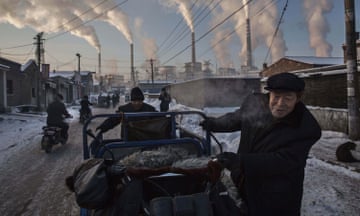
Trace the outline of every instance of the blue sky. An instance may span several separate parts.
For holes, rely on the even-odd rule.
[[[123,14],[127,16],[128,21],[126,22],[131,33],[134,45],[135,67],[142,73],[150,58],[158,58],[161,65],[176,65],[181,72],[185,62],[191,61],[191,47],[182,52],[191,42],[189,27],[182,21],[178,28],[174,27],[184,18],[178,11],[180,5],[173,2],[182,2],[190,5],[197,2],[192,11],[194,24],[202,18],[201,22],[195,26],[195,39],[203,38],[196,43],[196,51],[197,61],[210,60],[212,67],[219,66],[230,66],[238,69],[245,59],[240,55],[243,45],[238,34],[232,33],[227,42],[218,42],[217,48],[226,54],[226,63],[217,56],[211,41],[215,41],[215,32],[223,32],[237,30],[236,23],[241,19],[235,16],[243,16],[245,10],[242,10],[211,32],[206,34],[212,27],[220,22],[233,11],[241,7],[246,0],[227,0],[232,7],[226,8],[225,0],[222,1],[222,8],[219,4],[214,11],[207,16],[204,15],[219,1],[203,0],[121,0],[111,1],[107,1],[121,5],[114,10],[120,9]],[[90,7],[85,7],[79,2],[92,2],[97,5],[104,0],[76,1],[77,5],[66,0],[59,1],[53,0],[4,0],[0,5],[0,30],[1,34],[0,47],[1,57],[11,59],[23,64],[29,59],[34,57],[34,37],[40,30],[45,32],[45,62],[51,64],[51,70],[77,70],[76,52],[81,54],[81,70],[98,71],[98,52],[96,48],[83,38],[61,31],[47,33],[54,29],[49,21],[66,24],[73,16],[56,17],[58,7],[67,7],[70,14],[74,8],[78,9],[73,14],[81,14]],[[85,21],[87,26],[93,26],[101,47],[102,63],[102,73],[111,73],[128,75],[130,66],[130,51],[129,40],[115,27],[99,18],[91,21],[90,15],[86,14],[79,16]],[[303,6],[306,0],[290,0],[284,15],[280,28],[282,34],[284,50],[277,55],[296,56],[318,56],[316,49],[310,47],[310,36],[306,19],[309,15]],[[324,19],[328,24],[328,30],[323,36],[323,40],[332,46],[332,50],[328,52],[328,56],[339,57],[343,56],[341,46],[345,40],[344,1],[336,0],[324,0],[312,2],[324,2],[333,7],[323,14]],[[266,29],[266,37],[258,37],[257,43],[253,48],[253,63],[260,68],[265,59],[268,49],[264,41],[269,39],[275,30],[274,26],[261,25],[260,16],[254,11],[259,10],[259,5],[276,5],[277,10],[272,25],[277,24],[286,0],[254,0],[249,4],[251,13],[252,30],[260,32]],[[356,20],[356,31],[360,31],[360,2],[355,0]],[[15,24],[11,16],[18,13],[22,15],[15,21],[23,25]],[[36,11],[27,9],[27,2],[33,3],[32,7]],[[9,15],[3,12],[10,10],[17,12]],[[37,18],[38,25],[34,25],[33,17]],[[42,9],[36,10],[38,4],[42,4]],[[153,51],[157,46],[158,50],[156,56]],[[207,7],[203,13],[199,15],[201,9]],[[271,64],[271,58],[267,58],[267,63]],[[13,48],[21,45],[29,45],[19,48]],[[176,40],[181,35],[182,40]],[[312,4],[309,8],[315,8]],[[258,34],[254,32],[252,37]],[[174,3],[170,6],[165,4]],[[199,16],[198,20],[194,19]],[[213,5],[209,5],[211,1]]]

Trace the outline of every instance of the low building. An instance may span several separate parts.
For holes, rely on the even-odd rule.
[[[6,88],[6,104],[3,104],[4,108],[11,106],[15,106],[27,104],[36,105],[37,94],[36,91],[37,87],[36,74],[39,71],[34,60],[29,60],[26,64],[22,65],[19,63],[0,57],[0,64],[3,65],[6,71],[6,76],[4,77],[5,73],[3,73],[3,82],[2,86]]]
[[[344,63],[344,59],[332,57],[327,58],[319,57],[285,57],[272,65],[263,69],[260,73],[263,77],[262,81],[262,85],[265,85],[266,78],[274,74],[286,72],[290,72],[298,75],[298,76],[303,78],[306,84],[306,90],[304,93],[303,100],[305,104],[310,106],[346,109],[347,107],[347,67]],[[360,82],[358,78],[358,84],[360,87]],[[358,72],[360,69],[358,66]]]
[[[7,89],[6,82],[7,78],[6,78],[7,73],[10,69],[10,67],[6,65],[0,64],[0,113],[3,112],[5,112],[7,107]]]
[[[286,56],[269,66],[265,65],[260,73],[261,78],[262,77],[268,77],[275,74],[285,72],[289,72],[297,70],[307,69],[318,68],[329,66],[344,64],[344,58],[340,57],[323,57],[303,56]]]

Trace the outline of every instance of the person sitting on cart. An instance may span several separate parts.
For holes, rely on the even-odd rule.
[[[157,110],[153,106],[149,104],[144,102],[144,95],[142,91],[139,87],[133,87],[131,91],[130,98],[130,102],[117,108],[116,113],[137,112],[157,112]],[[104,133],[105,132],[111,129],[112,129],[121,123],[122,119],[123,118],[115,117],[111,117],[107,119],[100,125],[95,130],[99,130]],[[123,125],[121,131],[122,137],[124,128]]]

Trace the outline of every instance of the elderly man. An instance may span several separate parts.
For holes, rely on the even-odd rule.
[[[238,189],[243,202],[241,209],[243,215],[258,216],[268,215],[285,216],[300,215],[303,190],[304,170],[310,149],[322,135],[320,126],[301,100],[305,85],[304,81],[292,73],[281,73],[269,77],[265,88],[270,93],[250,95],[244,102],[240,109],[217,118],[210,118],[200,123],[204,128],[216,132],[227,132],[241,130],[240,144],[237,153],[227,152],[217,155],[217,159],[231,172],[231,177]]]

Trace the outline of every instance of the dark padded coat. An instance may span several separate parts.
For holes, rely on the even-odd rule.
[[[301,202],[303,190],[304,170],[309,151],[312,146],[321,136],[321,129],[319,125],[312,115],[301,101],[295,107],[294,111],[284,118],[280,120],[273,120],[272,116],[268,107],[268,95],[259,94],[248,97],[243,106],[234,112],[226,114],[216,119],[210,119],[209,126],[213,132],[225,132],[241,130],[241,138],[238,153],[241,159],[237,172],[232,172],[232,177],[239,189],[241,195],[247,204],[250,216],[259,216],[268,215],[285,216],[300,215]]]
[[[151,104],[143,103],[141,108],[139,110],[135,110],[132,105],[131,103],[127,103],[127,104],[120,106],[116,112],[118,113],[137,112],[156,112],[156,110],[153,106],[149,105]],[[113,117],[106,119],[98,128],[105,132],[113,128],[121,123],[122,119],[119,117]],[[122,127],[122,135],[124,129]],[[138,120],[136,119],[131,119],[134,120]]]
[[[64,103],[60,101],[56,100],[50,104],[49,105],[47,109],[47,113],[48,115],[47,120],[47,124],[49,125],[53,125],[62,124],[64,117],[69,117],[70,115],[68,112]]]

